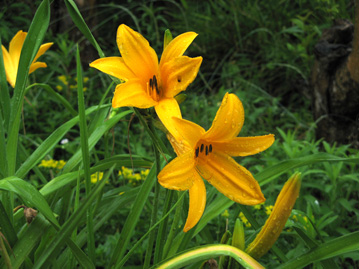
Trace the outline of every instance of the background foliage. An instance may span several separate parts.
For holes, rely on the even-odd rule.
[[[287,260],[293,259],[312,248],[311,241],[319,245],[341,236],[358,231],[359,216],[358,197],[359,182],[357,161],[359,154],[348,145],[329,144],[314,137],[315,123],[312,118],[309,79],[314,58],[313,49],[323,30],[338,18],[354,19],[354,1],[315,0],[281,1],[274,0],[266,1],[135,1],[127,0],[120,3],[113,1],[87,1],[77,4],[87,24],[106,56],[119,56],[115,37],[117,28],[122,22],[143,34],[159,54],[162,50],[163,31],[170,29],[174,37],[186,31],[196,31],[199,35],[186,53],[191,56],[203,56],[204,60],[197,78],[186,91],[187,98],[181,105],[183,117],[208,128],[226,91],[234,92],[243,102],[246,114],[246,120],[241,135],[246,136],[274,133],[277,141],[270,149],[258,155],[236,159],[239,163],[248,168],[259,181],[267,201],[261,209],[250,208],[246,209],[255,217],[261,226],[267,217],[265,207],[273,204],[283,184],[294,171],[301,171],[303,177],[301,193],[291,217],[275,246],[284,253]],[[75,111],[87,111],[86,121],[92,143],[88,146],[91,153],[89,163],[82,163],[79,149],[85,145],[80,130],[79,119],[54,140],[51,147],[41,159],[63,160],[68,164],[67,168],[39,167],[40,159],[25,173],[9,180],[16,187],[38,189],[48,205],[41,210],[36,203],[19,193],[12,197],[15,205],[24,203],[36,207],[42,214],[34,221],[43,226],[27,225],[19,212],[9,219],[14,231],[5,230],[2,225],[1,232],[13,247],[18,237],[25,242],[26,234],[36,233],[35,228],[43,227],[42,237],[33,241],[28,256],[24,261],[25,267],[44,264],[51,266],[76,265],[76,248],[61,249],[70,238],[87,254],[91,252],[86,233],[93,230],[94,257],[89,257],[96,266],[107,266],[110,260],[116,259],[113,250],[126,240],[125,251],[135,244],[150,228],[149,221],[154,198],[151,189],[155,182],[154,171],[148,172],[154,158],[151,141],[136,116],[132,118],[126,107],[118,110],[108,122],[110,100],[115,87],[108,76],[89,68],[88,64],[99,57],[96,50],[74,24],[63,1],[54,1],[51,5],[50,25],[43,40],[56,43],[43,57],[49,67],[29,75],[29,83],[45,83],[68,101]],[[75,119],[71,110],[66,109],[56,96],[38,84],[26,91],[19,136],[17,168],[34,153],[54,131]],[[208,196],[207,207],[201,228],[185,235],[176,227],[175,242],[183,242],[167,255],[203,244],[219,243],[226,229],[233,231],[235,221],[244,208],[232,203],[207,184]],[[6,46],[19,29],[27,31],[41,0],[20,2],[6,1],[0,11],[0,34],[2,43]],[[93,172],[109,170],[106,183],[93,185],[91,193],[86,188],[82,178],[87,164]],[[158,220],[178,201],[179,194],[160,188]],[[144,264],[148,242],[148,237],[133,250],[126,263],[129,268]],[[337,256],[331,262],[341,268],[358,268],[359,255],[357,251]],[[81,55],[84,107],[79,106],[76,61],[77,44]],[[271,269],[284,262],[276,252],[270,252],[259,261]],[[95,208],[93,227],[89,226],[85,214],[89,207]],[[254,236],[256,229],[252,226],[245,228],[247,243]],[[133,201],[139,192],[148,198],[141,205]],[[185,209],[178,213],[180,226],[188,213]],[[46,213],[56,215],[55,225],[50,225]],[[164,228],[169,229],[175,214],[173,210]],[[6,210],[7,191],[1,191],[1,198]],[[131,215],[134,205],[141,209],[140,216]],[[83,213],[83,218],[74,220],[74,212]],[[124,235],[124,227],[133,224],[128,235]],[[188,208],[188,196],[183,199],[183,207]],[[148,178],[135,176],[149,172]],[[158,133],[162,140],[170,148],[164,136]],[[267,173],[278,165],[272,176]],[[295,163],[287,168],[285,161]],[[10,190],[4,182],[1,189]],[[125,167],[132,171],[126,176]],[[320,263],[314,263],[313,267],[320,268]],[[54,244],[49,238],[57,238]],[[9,86],[10,95],[15,94]]]

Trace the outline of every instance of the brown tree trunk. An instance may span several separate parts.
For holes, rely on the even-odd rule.
[[[320,40],[315,47],[316,59],[312,72],[311,84],[312,88],[312,99],[313,115],[317,123],[316,135],[318,139],[323,138],[329,142],[337,142],[343,144],[351,144],[354,148],[359,148],[359,0],[356,0],[356,12],[355,27],[348,21],[344,20],[336,21],[333,27],[324,31]]]

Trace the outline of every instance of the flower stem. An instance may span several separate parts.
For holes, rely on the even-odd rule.
[[[150,226],[151,228],[156,222],[158,209],[158,205],[159,195],[160,190],[158,180],[155,184],[155,190],[153,206],[153,210],[152,210]],[[156,231],[154,230],[150,232],[149,241],[147,249],[143,268],[149,268],[150,261],[151,261],[153,246],[155,238],[155,235]],[[161,167],[160,166],[160,158],[159,153],[155,145],[154,146],[155,157],[156,167],[156,174],[157,176],[160,171]]]

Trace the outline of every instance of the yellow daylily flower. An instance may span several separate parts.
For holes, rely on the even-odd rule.
[[[9,51],[2,45],[2,50],[4,62],[6,77],[10,85],[14,88],[15,86],[16,79],[21,52],[27,33],[21,30],[11,39],[9,46]],[[46,43],[40,46],[40,47],[31,65],[30,64],[29,74],[30,74],[39,68],[43,68],[47,67],[46,63],[42,62],[36,62],[36,60],[48,50],[53,44],[52,42],[50,43]]]
[[[273,210],[261,230],[256,237],[252,243],[247,247],[246,252],[251,256],[256,259],[258,259],[268,252],[273,245],[276,241],[281,233],[284,227],[299,194],[301,183],[300,173],[295,173],[285,184],[282,189],[276,200]]]
[[[182,139],[180,141],[170,137],[170,141],[178,156],[174,160],[164,167],[158,176],[159,183],[166,188],[177,190],[189,190],[189,210],[187,219],[184,229],[185,232],[194,227],[202,216],[205,207],[206,199],[206,192],[202,177],[210,183],[226,196],[236,202],[247,205],[255,205],[264,202],[265,200],[258,183],[247,169],[237,163],[231,156],[246,156],[258,153],[266,149],[272,145],[274,141],[274,135],[271,134],[262,136],[250,137],[237,137],[244,123],[244,110],[241,102],[236,95],[227,93],[224,98],[210,129],[206,131],[198,125],[189,121],[178,118],[173,118],[173,124]]]
[[[147,108],[154,107],[158,116],[169,132],[176,136],[176,131],[172,124],[172,117],[181,117],[180,107],[174,97],[180,92],[185,90],[190,83],[195,79],[202,61],[202,57],[191,58],[182,55],[197,35],[195,32],[187,32],[176,37],[164,48],[160,62],[158,62],[158,58],[156,53],[149,43],[142,35],[123,24],[119,26],[117,33],[117,44],[122,57],[107,57],[98,59],[91,63],[90,66],[119,79],[126,82],[117,85],[111,105],[115,108],[126,106],[131,106],[141,108]]]

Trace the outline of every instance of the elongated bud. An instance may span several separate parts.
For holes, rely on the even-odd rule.
[[[245,246],[245,236],[244,232],[243,223],[237,217],[236,221],[233,234],[232,241],[232,246],[233,246],[241,250],[244,250]]]
[[[292,209],[299,194],[300,186],[301,184],[300,173],[295,173],[285,184],[282,189],[278,196],[272,212],[266,222],[259,233],[254,240],[248,247],[246,251],[249,255],[256,259],[258,259],[268,252],[279,236],[284,227],[286,222],[290,215]]]
[[[220,244],[227,244],[229,239],[231,236],[231,232],[227,230],[223,235],[221,239]]]
[[[171,42],[173,38],[171,33],[169,29],[168,28],[165,32],[164,37],[164,41],[163,50],[165,49],[167,45]]]

